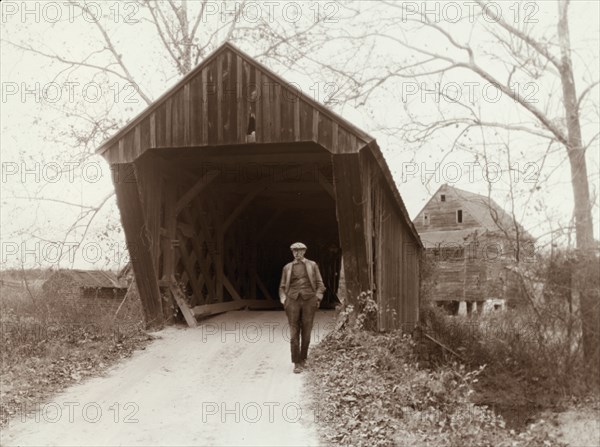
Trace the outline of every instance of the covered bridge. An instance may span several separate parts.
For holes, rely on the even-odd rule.
[[[97,149],[111,165],[116,194],[136,281],[148,326],[160,326],[173,315],[172,308],[178,306],[189,325],[195,325],[197,316],[246,307],[279,307],[277,290],[283,265],[291,260],[290,243],[300,240],[308,246],[307,257],[318,262],[327,288],[326,300],[334,300],[342,270],[349,302],[362,291],[373,290],[379,305],[378,327],[382,330],[411,326],[418,320],[420,239],[410,219],[378,145],[374,139],[295,88],[229,43],[225,43],[155,102]]]

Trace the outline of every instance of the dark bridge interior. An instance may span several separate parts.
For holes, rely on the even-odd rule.
[[[293,242],[300,241],[308,246],[306,257],[318,263],[327,289],[323,302],[324,307],[335,305],[341,257],[341,253],[335,207],[331,154],[313,142],[292,144],[269,144],[246,146],[193,149],[156,149],[146,162],[158,164],[166,182],[178,184],[177,198],[206,178],[206,184],[177,214],[175,275],[187,294],[192,306],[219,302],[219,288],[225,301],[237,298],[278,300],[278,288],[283,265],[293,259],[289,247]],[[219,231],[223,231],[222,241],[223,247],[219,246]],[[223,264],[223,272],[219,272],[219,264]],[[159,270],[165,268],[160,261]]]

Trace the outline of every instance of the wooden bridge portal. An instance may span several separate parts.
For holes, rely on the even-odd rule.
[[[318,262],[327,288],[325,301],[334,302],[342,268],[345,279],[345,294],[352,302],[361,291],[373,290],[379,306],[378,325],[383,331],[417,323],[419,296],[419,257],[423,247],[375,140],[304,94],[227,42],[97,150],[111,165],[118,204],[147,326],[160,326],[174,317],[174,310],[179,308],[189,325],[195,325],[196,317],[235,309],[279,306],[277,291],[282,266],[292,258],[288,246],[299,239],[308,246],[307,257]]]

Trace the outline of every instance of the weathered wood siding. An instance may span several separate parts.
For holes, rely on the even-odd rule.
[[[134,163],[138,188],[145,221],[145,230],[146,234],[149,238],[151,259],[158,277],[162,276],[161,246],[160,241],[161,240],[160,229],[163,224],[162,208],[164,203],[165,181],[160,171],[160,167],[154,158],[145,157]]]
[[[359,154],[350,154],[348,155],[333,155],[334,186],[336,201],[336,210],[340,243],[342,250],[346,292],[349,302],[353,303],[361,292],[372,289],[371,268],[368,262],[367,248],[370,234],[365,225],[365,214],[368,210],[364,203],[364,194],[363,183],[365,179],[365,174],[361,168]]]
[[[163,323],[163,307],[157,280],[156,268],[153,253],[152,233],[148,231],[147,221],[145,217],[144,208],[140,197],[145,195],[139,188],[138,176],[133,164],[123,164],[113,167],[113,181],[116,189],[117,203],[120,209],[121,217],[131,261],[144,312],[145,320],[149,328]]]
[[[435,194],[420,213],[415,217],[414,222],[415,226],[420,233],[429,231],[456,230],[468,228],[476,228],[481,226],[480,224],[464,205],[464,199],[456,196],[452,190],[448,190],[442,189],[442,191]],[[462,210],[462,223],[457,222],[457,218],[456,214],[457,210]],[[445,200],[443,203],[441,198],[442,192],[445,196]],[[428,216],[428,223],[425,222],[424,215]]]
[[[379,318],[378,325],[381,331],[401,328],[409,331],[418,323],[419,307],[419,262],[421,253],[420,244],[414,237],[396,202],[380,167],[372,153],[366,149],[360,155],[363,178],[363,186],[364,226],[367,237],[367,265],[372,266],[369,270],[369,279],[379,307]]]
[[[250,116],[255,116],[255,143],[314,141],[333,153],[357,153],[371,138],[337,117],[291,84],[285,83],[267,69],[230,46],[210,57],[140,116],[134,120],[100,149],[110,164],[131,162],[150,148],[174,148],[245,144],[249,141],[248,133]]]
[[[436,261],[435,282],[435,287],[431,290],[429,298],[436,301],[480,301],[493,298],[506,298],[506,266],[511,264],[511,258],[504,255],[502,251],[504,241],[502,237],[487,234],[464,243],[462,253],[456,257],[456,248],[459,244],[448,244],[440,243],[437,248],[429,248],[426,255]]]

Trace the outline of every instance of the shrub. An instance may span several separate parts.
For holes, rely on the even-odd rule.
[[[373,296],[373,291],[362,291],[357,298],[356,303],[356,312],[353,305],[349,304],[343,307],[338,317],[340,321],[346,322],[345,327],[346,329],[354,332],[367,331],[377,331],[378,305]]]
[[[507,369],[534,377],[546,376],[550,370],[557,383],[567,386],[579,361],[573,361],[581,357],[579,346],[538,321],[531,312],[512,310],[479,316],[475,318],[452,317],[444,314],[438,309],[429,308],[424,311],[427,321],[426,330],[439,340],[460,354],[469,365],[476,366],[486,364],[498,368]]]

